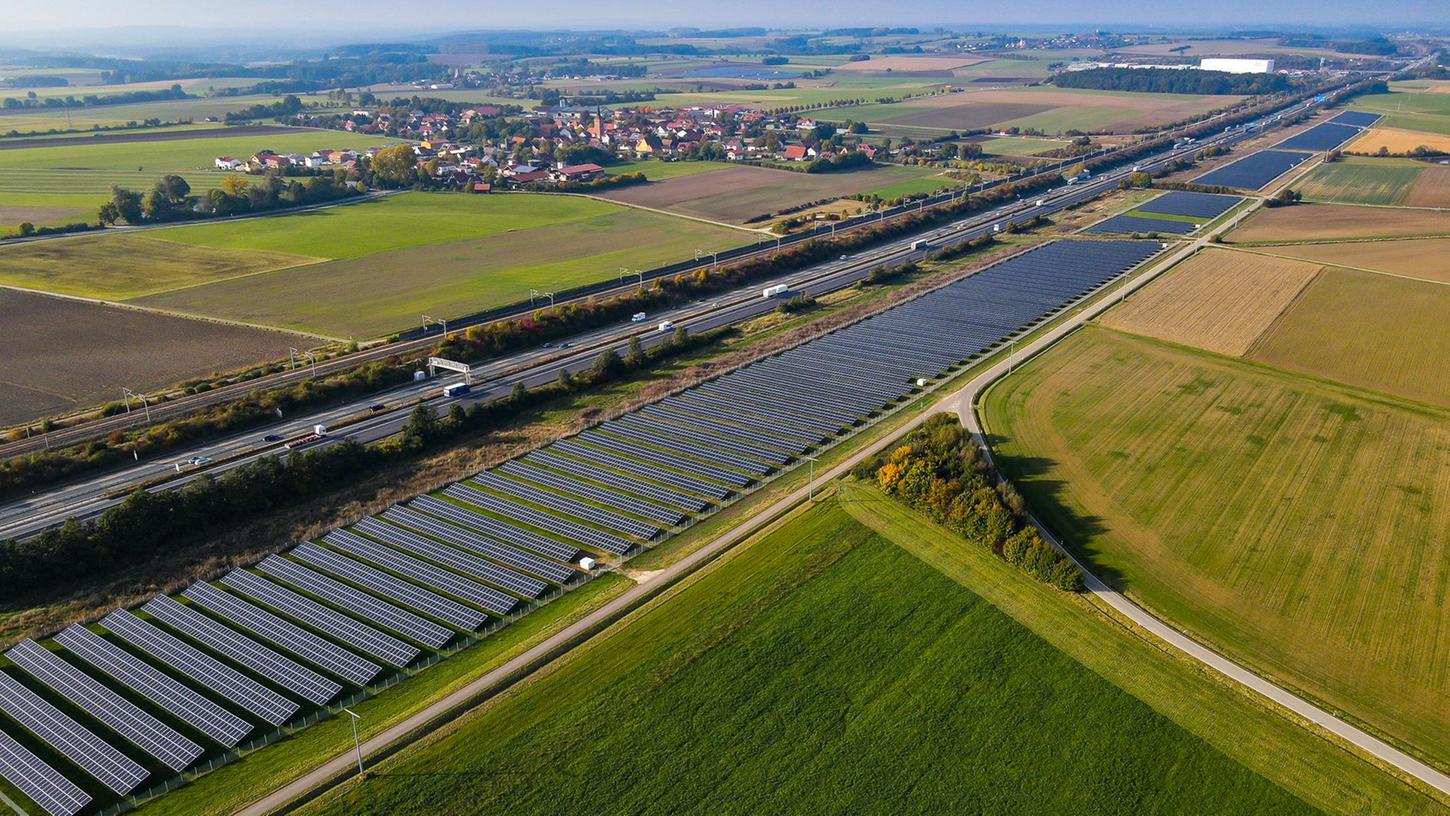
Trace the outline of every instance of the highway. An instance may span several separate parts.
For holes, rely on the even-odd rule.
[[[1057,212],[1112,190],[1136,167],[1149,170],[1212,145],[1228,145],[1257,134],[1242,129],[1222,132],[1106,172],[1082,184],[1065,186],[919,234],[906,236],[863,252],[758,282],[744,290],[647,316],[647,321],[605,327],[574,337],[566,347],[539,348],[471,368],[474,391],[454,399],[441,396],[442,384],[462,379],[457,374],[408,384],[360,400],[208,442],[184,451],[173,451],[163,460],[147,461],[0,506],[0,539],[28,537],[70,518],[89,518],[120,502],[133,487],[149,483],[152,490],[172,489],[206,474],[217,474],[281,451],[280,442],[265,442],[266,435],[287,439],[307,434],[317,423],[331,427],[383,404],[385,410],[332,431],[328,442],[351,439],[368,444],[401,431],[411,407],[422,399],[441,413],[457,401],[462,404],[505,397],[519,381],[530,388],[556,381],[562,369],[574,372],[589,368],[604,349],[613,348],[622,353],[632,337],[639,336],[647,347],[665,338],[655,327],[665,319],[695,334],[744,321],[775,309],[777,301],[761,298],[761,288],[786,283],[794,294],[819,295],[844,288],[866,277],[874,269],[921,258],[926,251],[910,249],[911,242],[925,238],[934,247],[971,240],[1012,222]],[[1284,109],[1286,115],[1313,105],[1307,100]],[[197,456],[212,460],[202,468],[184,463]]]

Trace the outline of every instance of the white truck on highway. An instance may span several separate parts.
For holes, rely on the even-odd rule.
[[[920,239],[913,241],[910,245],[910,249],[913,251],[918,251],[927,249],[930,245],[926,239]]]
[[[674,330],[674,324],[668,320],[658,323],[658,332],[668,332]]]
[[[791,291],[787,284],[779,284],[767,287],[762,290],[762,299],[769,299],[782,296],[787,294]]]

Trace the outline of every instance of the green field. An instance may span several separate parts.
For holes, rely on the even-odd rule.
[[[1384,114],[1385,118],[1378,124],[1382,126],[1450,135],[1450,93],[1433,92],[1406,87],[1398,83],[1389,93],[1358,96],[1347,106],[1351,109]]]
[[[0,206],[13,205],[12,197],[51,195],[69,197],[89,196],[92,209],[107,198],[113,185],[148,190],[158,177],[170,173],[181,174],[198,191],[217,187],[228,173],[214,169],[214,158],[227,155],[245,159],[265,148],[284,153],[308,153],[325,148],[365,150],[369,146],[395,144],[397,140],[331,131],[299,130],[294,133],[206,138],[161,138],[151,141],[129,142],[107,142],[102,136],[93,144],[21,148],[0,150]]]
[[[721,250],[752,240],[745,232],[584,198],[541,194],[501,194],[480,197],[446,193],[406,193],[368,202],[235,224],[209,224],[165,230],[157,235],[178,243],[226,251],[285,249],[291,254],[333,259],[323,263],[239,277],[150,296],[135,302],[167,309],[346,337],[370,337],[414,326],[420,315],[459,316],[528,299],[531,289],[557,291],[617,277],[618,267],[645,269],[692,257],[695,250]]]
[[[1035,155],[1064,147],[1069,143],[1063,141],[1028,137],[995,137],[984,139],[978,143],[987,155],[1020,157]]]
[[[229,97],[214,97],[86,107],[70,109],[52,109],[0,111],[0,134],[42,132],[53,130],[87,130],[96,125],[110,126],[143,121],[150,118],[158,118],[164,121],[189,120],[198,122],[209,116],[221,118],[230,112],[238,111],[257,103],[269,104],[277,99],[269,94]],[[304,97],[304,101],[313,101],[313,97]]]
[[[304,808],[304,812],[333,814],[496,813],[1096,813],[1314,813],[1319,811],[1232,760],[1061,652],[966,588],[861,525],[833,501],[813,509],[586,647],[579,654],[436,738],[379,766],[368,778]],[[586,784],[607,771],[610,784]]]
[[[1307,199],[1337,203],[1377,205],[1402,205],[1422,173],[1425,163],[1404,159],[1344,157],[1337,161],[1319,165],[1308,177],[1297,184],[1296,188]]]
[[[1450,448],[1450,412],[1403,403],[1358,389],[1092,326],[1025,366],[990,392],[984,409],[1003,463],[1040,516],[1103,576],[1170,620],[1234,657],[1314,696],[1444,768],[1450,764],[1450,640],[1450,607],[1443,600],[1450,578],[1450,502],[1446,500],[1445,451]]]
[[[609,174],[619,175],[643,173],[649,181],[659,181],[682,176],[722,169],[731,165],[725,162],[703,161],[664,161],[647,159],[610,165],[606,168]]]

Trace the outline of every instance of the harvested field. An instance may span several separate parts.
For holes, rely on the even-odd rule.
[[[1418,181],[1411,189],[1404,202],[1406,206],[1421,207],[1450,208],[1450,167],[1438,166],[1427,166],[1420,174]]]
[[[879,166],[851,172],[808,174],[750,166],[737,166],[667,179],[660,182],[613,189],[601,195],[607,199],[725,223],[743,223],[751,218],[815,200],[859,193],[882,191],[884,195],[900,195],[917,189],[893,191],[894,186],[909,182],[916,188],[936,175],[929,167]],[[940,186],[949,186],[953,181],[942,176]],[[938,186],[927,182],[926,187]]]
[[[1289,245],[1256,247],[1255,250],[1289,258],[1294,258],[1331,266],[1339,266],[1380,271],[1417,279],[1450,283],[1450,268],[1441,261],[1450,256],[1450,238],[1429,238],[1425,239],[1410,239]]]
[[[1278,208],[1263,208],[1227,234],[1226,240],[1232,243],[1281,243],[1293,241],[1312,241],[1450,235],[1450,213],[1421,210],[1314,203]]]
[[[0,224],[19,224],[25,222],[30,222],[38,225],[70,219],[81,221],[92,219],[94,213],[84,208],[53,206],[0,205]]]
[[[0,247],[0,284],[44,291],[110,300],[123,300],[177,288],[258,272],[314,262],[316,258],[278,252],[241,250],[194,246],[142,235],[99,234],[62,238]],[[165,235],[169,230],[158,230],[152,235]]]
[[[289,346],[313,345],[313,340],[286,333],[181,318],[0,288],[0,342],[5,349],[0,366],[0,424],[11,424],[120,398],[122,386],[142,392],[206,374],[234,369],[259,361],[285,357]]]
[[[419,315],[459,316],[528,299],[530,288],[554,291],[614,278],[618,267],[646,268],[691,257],[695,249],[722,249],[748,242],[748,235],[735,230],[579,199],[542,197],[544,203],[582,204],[591,217],[486,236],[397,249],[253,275],[168,292],[136,301],[143,305],[347,337],[373,337],[415,325]]]
[[[1307,199],[1337,203],[1380,205],[1400,205],[1405,203],[1426,165],[1412,160],[1387,158],[1370,159],[1362,158],[1344,158],[1338,161],[1319,165],[1303,180],[1293,186]]]
[[[1365,131],[1343,148],[1349,152],[1372,154],[1383,148],[1390,153],[1409,153],[1419,147],[1426,147],[1432,150],[1450,152],[1450,135],[1436,134],[1390,127],[1373,127]]]
[[[1091,326],[1043,354],[987,394],[984,411],[1002,463],[1040,517],[1109,580],[1212,647],[1400,740],[1440,768],[1450,762],[1450,605],[1443,598],[1450,581],[1450,411],[1419,408],[1338,385]],[[1317,318],[1322,326],[1338,321],[1342,314]]]
[[[1450,355],[1450,287],[1442,283],[1415,281],[1361,271],[1330,268],[1304,290],[1298,301],[1267,330],[1246,356],[1259,362],[1450,408],[1450,367],[1444,364]]]
[[[1320,271],[1318,264],[1227,251],[1207,249],[1185,261],[1100,319],[1108,327],[1234,356],[1242,356]]]

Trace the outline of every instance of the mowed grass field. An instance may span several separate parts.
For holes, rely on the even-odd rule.
[[[1444,84],[1411,82],[1392,83],[1388,93],[1363,95],[1355,98],[1348,106],[1352,109],[1384,114],[1385,118],[1379,122],[1379,126],[1446,135],[1450,135],[1450,93],[1444,93]]]
[[[1429,165],[1406,159],[1345,157],[1338,161],[1319,165],[1306,178],[1295,185],[1295,189],[1311,200],[1338,203],[1374,205],[1403,205],[1420,178],[1422,171]]]
[[[123,386],[142,393],[206,373],[232,370],[262,360],[286,358],[288,346],[314,346],[312,339],[292,334],[181,318],[0,288],[0,330],[5,349],[0,361],[0,425],[7,425],[121,398]]]
[[[1348,387],[1093,326],[1028,364],[987,394],[985,411],[1002,462],[1039,515],[1104,577],[1214,647],[1278,678],[1400,742],[1442,767],[1450,763],[1450,643],[1441,636],[1450,622],[1444,591],[1450,584],[1450,461],[1450,412],[1418,407]]]
[[[1331,204],[1309,203],[1289,207],[1262,208],[1224,236],[1228,243],[1275,243],[1431,236],[1450,236],[1450,212]]]
[[[693,257],[694,250],[720,250],[754,240],[742,231],[577,197],[542,194],[467,195],[447,193],[405,193],[367,202],[237,224],[206,224],[162,231],[157,236],[191,251],[266,253],[277,249],[328,261],[294,267],[288,258],[276,259],[288,267],[211,282],[198,278],[190,285],[135,300],[138,304],[343,337],[371,337],[410,327],[423,315],[460,316],[529,299],[530,289],[559,292],[577,286],[616,278],[618,267],[645,269]]]
[[[655,183],[613,189],[602,194],[607,199],[729,224],[740,224],[752,218],[816,200],[856,194],[875,194],[887,199],[956,185],[956,181],[926,167],[877,165],[870,168],[848,172],[810,174],[753,166],[726,166],[701,172],[669,178]]]
[[[1050,814],[1238,813],[1293,814],[1321,812],[1221,753],[1063,653],[970,590],[858,522],[834,501],[811,509],[587,645],[570,658],[432,738],[375,767],[372,774],[302,808],[307,814],[618,813],[648,814],[715,813]]]

